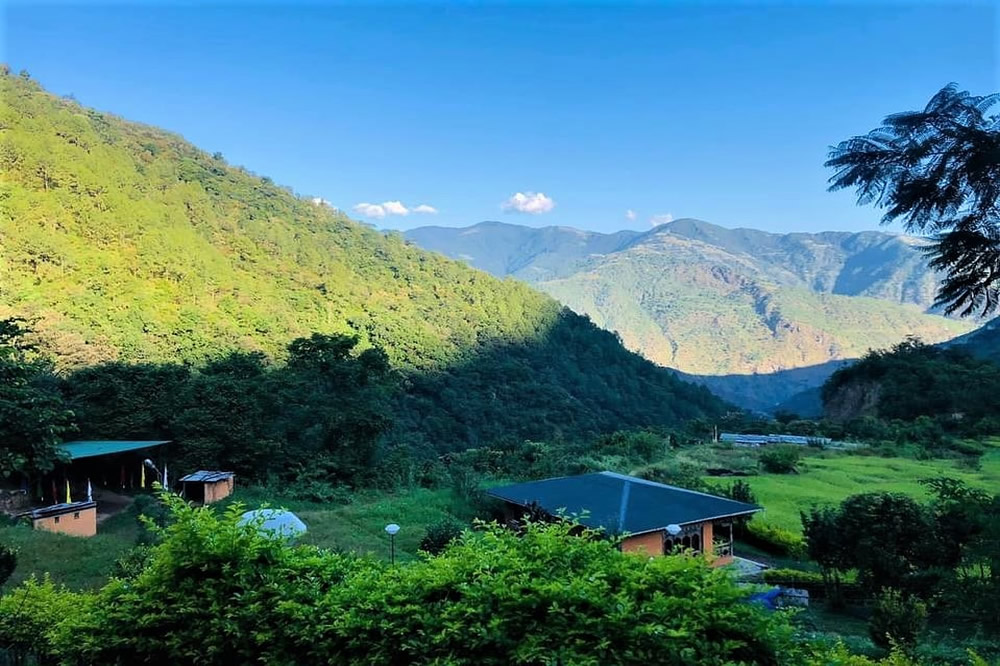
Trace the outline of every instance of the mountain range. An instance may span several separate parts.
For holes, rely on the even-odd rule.
[[[752,409],[770,409],[801,391],[820,385],[841,363],[914,334],[928,342],[943,341],[973,330],[974,322],[950,319],[937,314],[933,305],[938,276],[928,268],[919,238],[876,231],[775,234],[751,229],[729,229],[695,219],[679,219],[644,232],[627,231],[605,234],[564,227],[535,228],[489,221],[463,228],[423,227],[405,232],[405,237],[421,247],[438,251],[498,276],[508,276],[529,282],[618,336],[626,346],[705,385],[724,398]]]
[[[399,376],[394,417],[407,441],[447,449],[503,438],[575,436],[621,428],[678,424],[683,419],[718,414],[727,407],[718,398],[623,348],[615,337],[526,284],[496,278],[353,221],[339,211],[199,149],[174,134],[101,112],[48,93],[28,77],[0,75],[0,306],[0,316],[29,319],[38,343],[63,371],[105,362],[202,364],[231,350],[263,353],[279,364],[290,340],[315,333],[357,336],[360,349],[379,346]]]

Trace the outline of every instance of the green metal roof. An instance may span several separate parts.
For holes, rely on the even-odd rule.
[[[127,441],[113,440],[111,441],[74,441],[65,443],[61,445],[62,450],[67,453],[71,460],[121,453],[155,447],[168,443],[169,440],[157,441]]]

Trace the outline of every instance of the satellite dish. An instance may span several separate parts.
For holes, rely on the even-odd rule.
[[[675,536],[681,533],[682,529],[679,525],[675,524],[671,524],[666,527],[666,530],[671,536]]]
[[[307,531],[307,526],[295,514],[283,509],[259,509],[246,512],[240,517],[239,525],[247,525],[252,524],[256,526],[260,532],[290,540],[294,539]]]

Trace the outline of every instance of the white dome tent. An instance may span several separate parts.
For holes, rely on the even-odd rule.
[[[259,531],[282,537],[289,540],[293,540],[305,533],[308,529],[305,523],[292,512],[282,509],[265,508],[244,512],[239,521],[239,525],[256,525]]]

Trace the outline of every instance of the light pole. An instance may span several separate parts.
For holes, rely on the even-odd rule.
[[[394,565],[395,555],[394,543],[395,535],[400,531],[400,526],[394,523],[391,523],[384,528],[386,533],[390,536],[390,552],[391,564]]]

